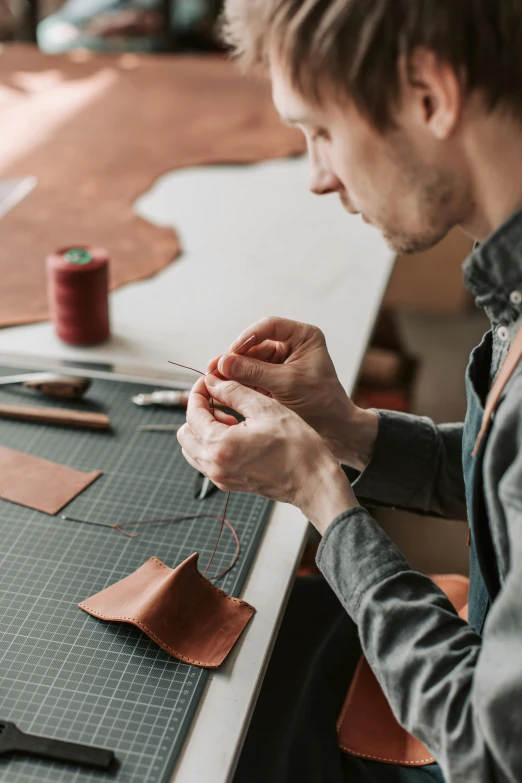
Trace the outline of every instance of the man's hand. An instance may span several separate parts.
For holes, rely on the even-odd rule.
[[[190,395],[187,411],[187,422],[178,432],[178,439],[188,462],[211,479],[222,490],[245,491],[297,505],[322,534],[340,513],[358,504],[346,477],[321,437],[296,414],[274,400],[254,390],[209,374],[197,381]],[[246,418],[243,422],[232,424],[231,418],[210,410],[210,398],[216,402],[233,409]]]
[[[376,413],[358,408],[349,398],[338,379],[333,363],[329,355],[323,333],[316,327],[281,318],[271,317],[261,320],[244,331],[230,347],[230,352],[214,359],[208,365],[209,370],[217,367],[223,377],[251,387],[277,401],[298,415],[323,437],[333,455],[341,462],[359,470],[364,469],[370,458],[378,431],[378,418]],[[233,353],[236,349],[253,336],[252,347],[242,356]]]

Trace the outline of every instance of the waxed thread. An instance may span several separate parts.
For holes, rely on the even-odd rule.
[[[140,536],[140,533],[131,533],[124,529],[129,526],[140,525],[167,524],[171,524],[200,519],[215,519],[228,527],[233,537],[236,544],[236,549],[232,561],[226,569],[210,579],[214,581],[220,579],[228,573],[235,565],[238,561],[241,549],[240,539],[234,527],[231,522],[225,518],[216,515],[208,514],[198,514],[169,518],[163,518],[151,520],[136,520],[128,522],[114,524],[107,522],[93,520],[81,519],[65,515],[61,515],[61,519],[84,524],[106,527],[116,530],[129,538],[135,538]],[[213,555],[214,555],[220,540],[218,540],[214,549]],[[226,514],[227,503],[226,503],[224,514]]]
[[[138,520],[116,524],[101,521],[80,519],[64,515],[60,517],[65,520],[112,528],[130,538],[139,537],[140,533],[131,533],[123,528],[135,525],[145,525],[173,523],[198,519],[215,519],[221,522],[220,528],[212,554],[203,573],[205,577],[217,552],[225,525],[229,528],[236,543],[236,550],[232,561],[227,568],[215,576],[208,578],[214,581],[223,578],[235,566],[240,556],[241,546],[239,537],[234,527],[226,518],[231,492],[228,490],[225,502],[223,513],[221,517],[209,514],[188,515],[177,517],[152,520]],[[169,363],[197,373],[204,376],[217,370],[217,365],[206,373],[179,363],[169,361]],[[255,339],[255,335],[253,335],[235,350],[238,355],[249,344]],[[213,398],[210,397],[210,411],[214,414]]]
[[[226,521],[226,514],[231,494],[230,490],[227,493],[223,514],[221,520],[221,524],[215,546],[211,556],[203,573],[204,577],[206,575],[212,563],[218,547]],[[217,369],[217,365],[206,373],[191,367],[186,366],[169,360],[170,364],[198,373],[204,377],[208,374],[212,373]],[[245,347],[255,340],[255,335],[253,335],[239,346],[234,353],[239,354],[244,351]],[[209,405],[212,415],[214,415],[213,397],[210,397]],[[237,561],[237,556],[232,565],[215,579],[219,578],[229,571]]]

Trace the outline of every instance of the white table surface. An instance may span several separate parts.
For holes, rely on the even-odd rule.
[[[171,172],[160,179],[135,205],[140,215],[158,224],[174,226],[181,238],[185,254],[172,265],[153,278],[120,289],[111,295],[112,338],[107,344],[89,349],[73,348],[58,342],[49,323],[0,330],[0,353],[126,364],[163,373],[169,370],[168,359],[203,369],[208,359],[226,349],[241,330],[264,315],[279,315],[319,325],[323,329],[341,381],[348,391],[352,391],[394,259],[375,230],[345,213],[335,196],[317,198],[307,191],[307,163],[304,158],[245,166],[220,166]],[[177,783],[225,783],[231,779],[305,540],[307,522],[295,508],[276,504],[242,596],[257,608],[255,617],[222,669],[212,674],[185,746],[171,779]],[[181,373],[180,380],[193,381],[192,375]]]

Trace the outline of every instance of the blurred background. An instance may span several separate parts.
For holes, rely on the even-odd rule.
[[[420,256],[397,259],[385,295],[373,338],[362,367],[355,397],[360,405],[398,409],[431,416],[436,422],[461,420],[465,412],[464,371],[470,351],[488,327],[483,314],[476,310],[462,283],[460,265],[471,249],[471,241],[455,230],[436,248]],[[63,53],[80,48],[109,53],[134,52],[220,52],[220,44],[214,28],[220,12],[221,0],[53,0],[0,0],[0,42],[35,41],[43,53]],[[433,520],[415,519],[398,511],[376,511],[380,521],[396,540],[412,563],[424,571],[454,570],[467,573],[466,525]],[[311,564],[313,548],[307,555]]]
[[[130,51],[134,52],[169,51],[184,49],[211,51],[218,48],[214,31],[215,22],[220,10],[220,0],[64,0],[0,0],[0,41],[37,41],[41,50],[50,53],[62,53],[78,47],[83,47],[98,51],[113,52]]]

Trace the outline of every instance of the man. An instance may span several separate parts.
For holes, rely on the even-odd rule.
[[[227,0],[226,34],[244,65],[269,67],[275,104],[284,121],[301,128],[308,142],[313,193],[337,193],[347,210],[376,225],[394,250],[406,253],[430,248],[457,224],[480,243],[464,266],[466,284],[489,316],[493,327],[472,357],[467,376],[469,409],[465,425],[436,426],[425,418],[357,409],[341,388],[319,329],[276,318],[266,319],[245,330],[218,363],[219,371],[196,382],[179,440],[188,461],[224,489],[253,492],[297,505],[323,535],[316,562],[358,628],[361,646],[400,724],[425,744],[439,764],[409,769],[334,754],[332,746],[314,747],[313,732],[308,735],[305,764],[290,760],[286,780],[364,780],[522,781],[522,372],[514,361],[491,423],[472,457],[486,400],[522,322],[522,0]],[[415,572],[356,498],[454,518],[471,518],[471,573],[468,623],[458,617],[450,603],[428,578]],[[209,406],[210,396],[246,417],[241,425]],[[304,708],[295,719],[305,733],[314,716]],[[255,344],[244,357],[232,352],[254,334]],[[361,472],[353,489],[340,463]],[[339,656],[339,644],[332,638],[331,654]]]

